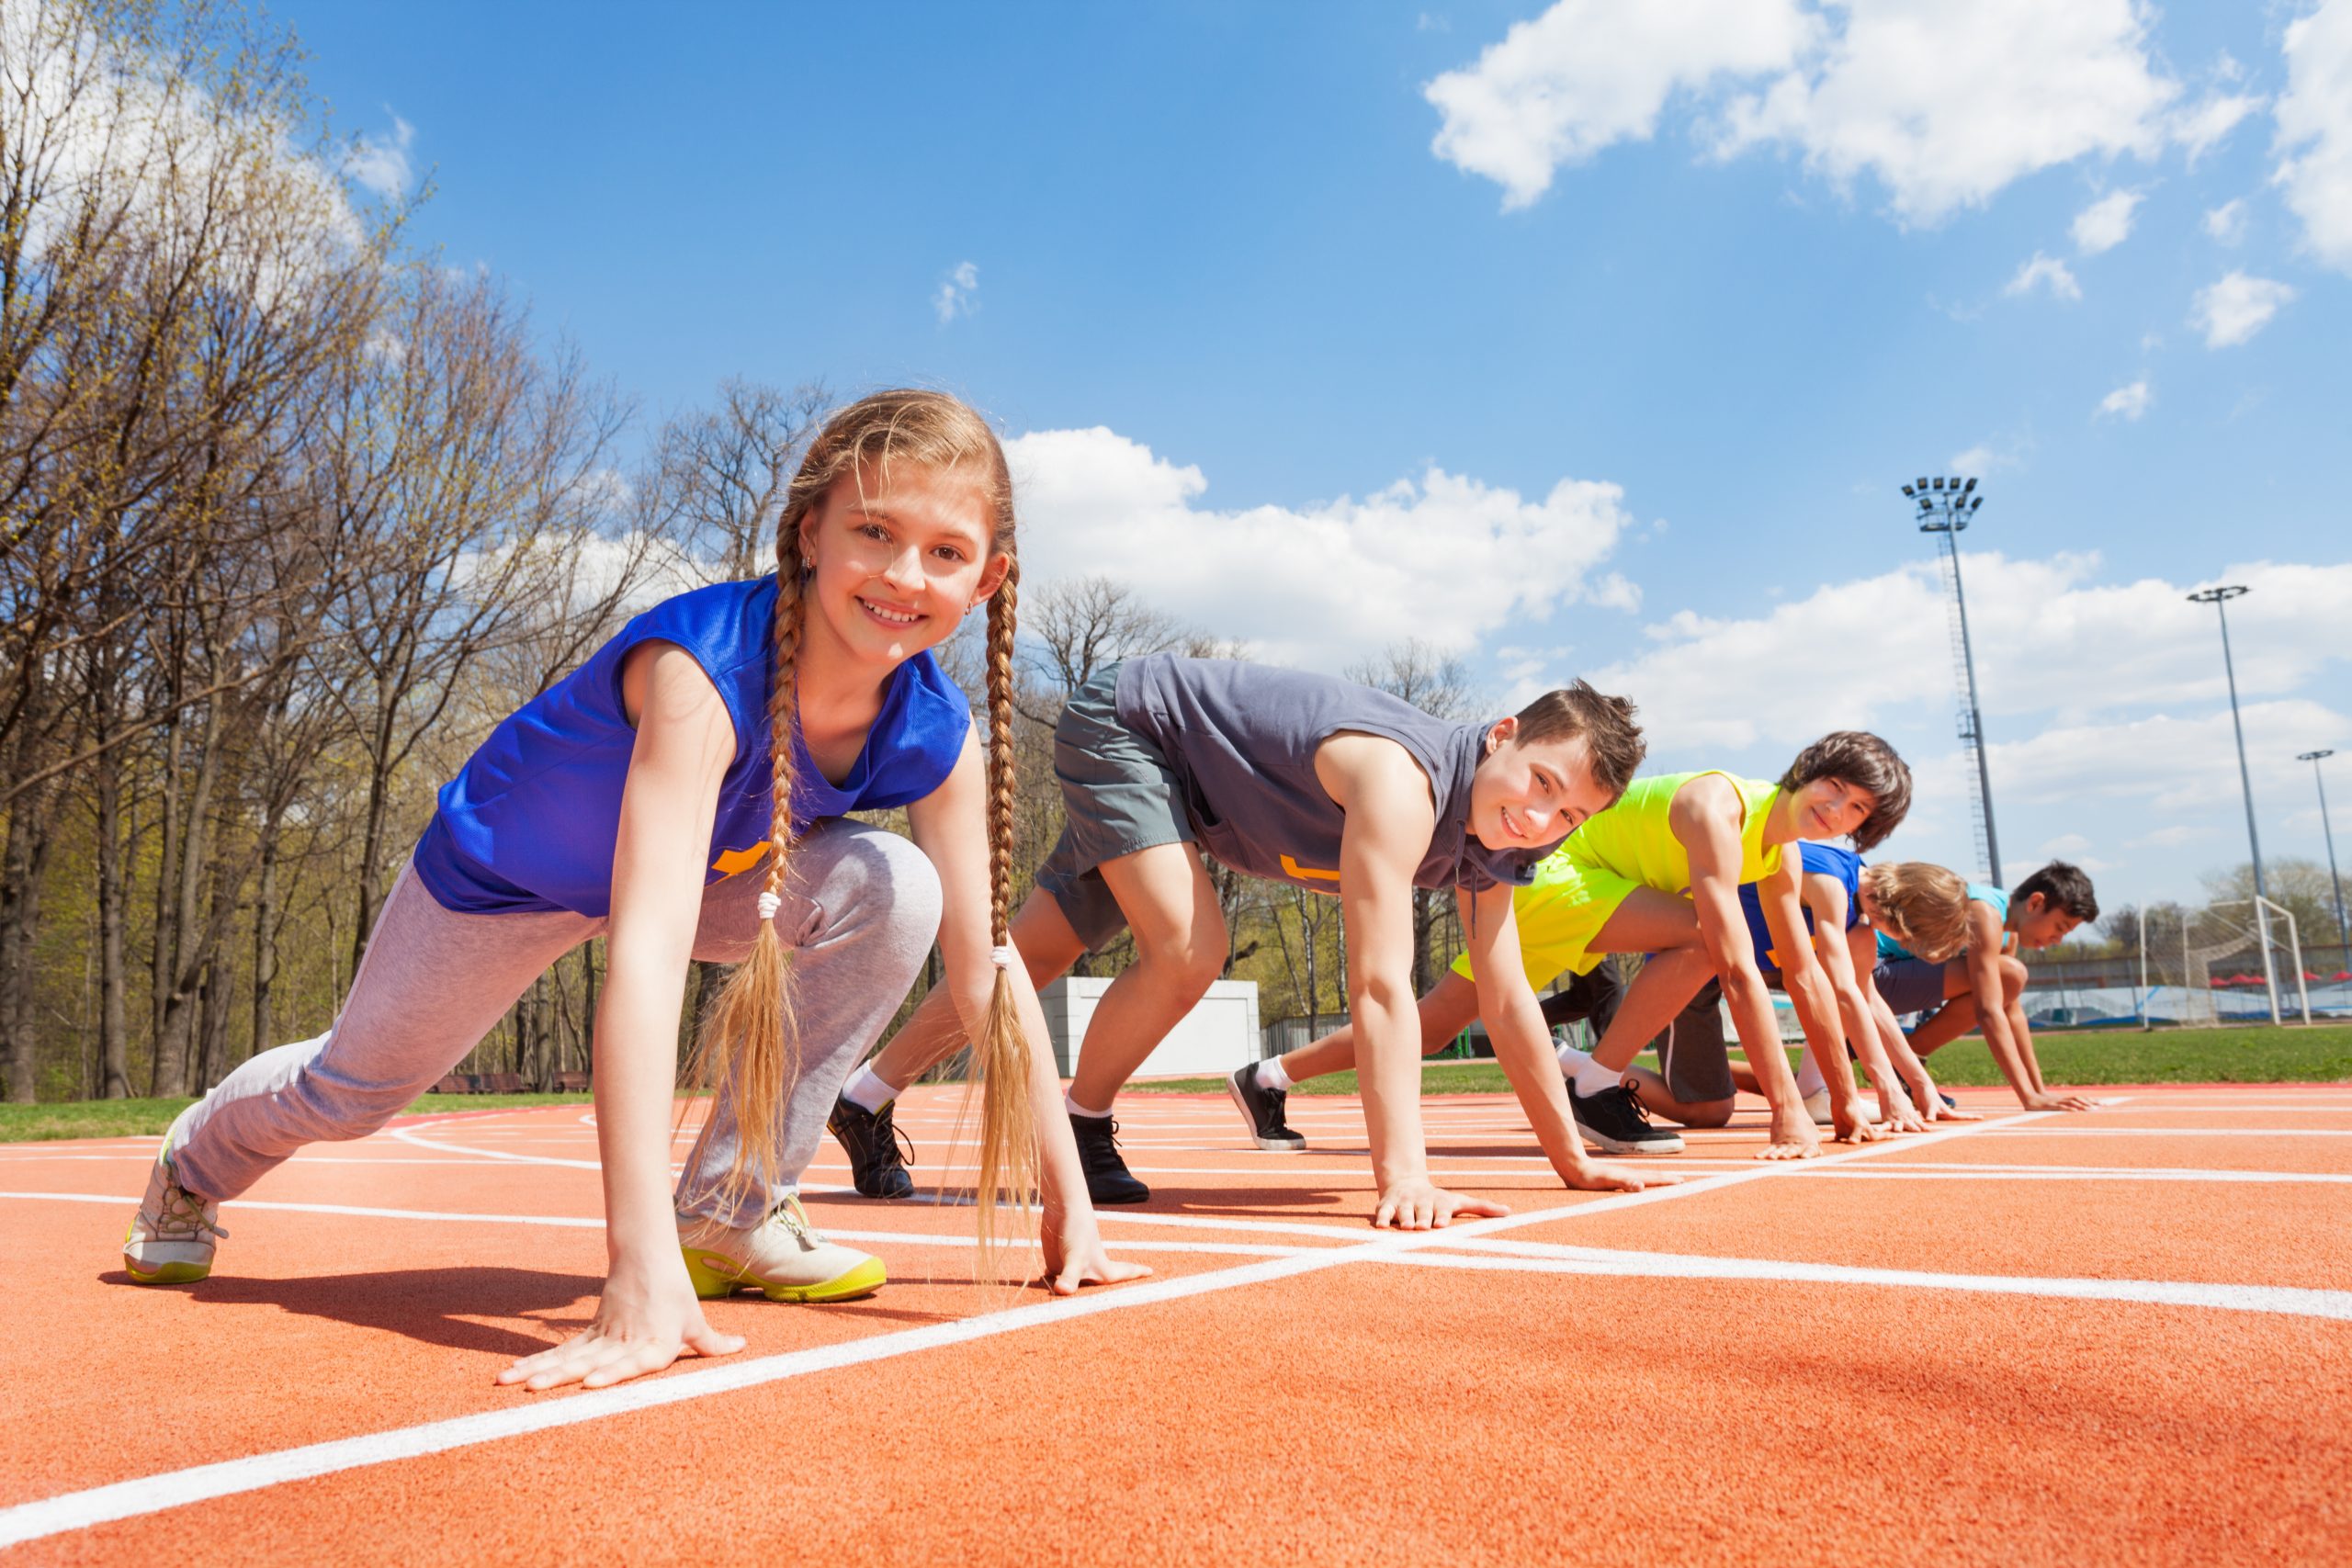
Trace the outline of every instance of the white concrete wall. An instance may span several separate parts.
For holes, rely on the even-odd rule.
[[[1261,1047],[1257,985],[1253,982],[1214,982],[1207,996],[1168,1034],[1137,1071],[1137,1077],[1181,1075],[1225,1075],[1259,1057]],[[1111,983],[1108,979],[1064,977],[1045,987],[1040,994],[1057,1067],[1063,1077],[1070,1076],[1096,1003]]]

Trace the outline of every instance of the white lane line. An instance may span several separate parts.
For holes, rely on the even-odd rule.
[[[1573,1247],[1532,1256],[1530,1244],[1465,1243],[1493,1256],[1466,1257],[1422,1251],[1367,1259],[1379,1264],[1656,1279],[1713,1279],[1877,1286],[2133,1303],[2352,1320],[2352,1292],[2240,1284],[2027,1276],[1969,1275],[1735,1258],[1720,1258]]]
[[[2274,1128],[2145,1127],[2087,1126],[2064,1122],[2056,1122],[2029,1129],[2003,1128],[2001,1132],[2037,1135],[2132,1137],[2226,1136],[2265,1138],[2287,1138],[2308,1137],[2338,1138],[2352,1137],[2352,1129]]]
[[[326,1215],[448,1223],[466,1223],[550,1228],[603,1229],[603,1218],[409,1210],[379,1207],[268,1201],[232,1200],[221,1204],[222,1212],[256,1210]],[[1315,1252],[1316,1248],[1266,1244],[1215,1243],[1122,1237],[1117,1245],[1129,1250],[1232,1255],[1250,1257],[1282,1257]],[[975,1249],[978,1237],[880,1230],[847,1230],[826,1226],[823,1233],[831,1239],[876,1245],[944,1246]],[[136,1195],[0,1191],[0,1200],[42,1201],[123,1205],[136,1203]]]
[[[2014,1181],[2091,1180],[2177,1182],[2352,1184],[2352,1174],[2323,1174],[2184,1168],[2098,1168],[1951,1167],[1891,1165],[1858,1170],[1833,1169],[1816,1173],[1824,1179]]]
[[[836,1345],[712,1366],[544,1400],[528,1399],[472,1416],[240,1458],[62,1495],[0,1509],[0,1549],[70,1530],[297,1481],[604,1418],[1081,1317],[1248,1286],[1464,1240],[1531,1224],[1668,1201],[1784,1174],[1794,1162],[1759,1162],[1706,1181],[1614,1194],[1576,1205],[1548,1207],[1418,1233],[1375,1233],[1373,1239],[1185,1276],[1156,1280]],[[1822,1156],[1822,1161],[1848,1162],[1903,1146],[1914,1149],[2049,1113],[2030,1113],[1916,1136],[1905,1145],[1882,1142]]]

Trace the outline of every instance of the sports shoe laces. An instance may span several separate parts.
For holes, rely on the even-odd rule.
[[[162,1196],[159,1213],[152,1216],[142,1213],[141,1218],[146,1221],[153,1238],[161,1241],[197,1241],[206,1239],[225,1239],[229,1233],[205,1213],[204,1201],[167,1179]]]
[[[809,1221],[796,1192],[790,1193],[771,1212],[771,1218],[778,1220],[806,1250],[826,1245],[826,1240]]]
[[[1645,1107],[1630,1085],[1620,1083],[1616,1092],[1622,1097],[1624,1111],[1645,1129],[1655,1130]]]

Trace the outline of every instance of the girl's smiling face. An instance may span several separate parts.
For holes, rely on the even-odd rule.
[[[991,521],[982,484],[968,472],[902,461],[888,465],[869,464],[838,480],[805,518],[800,532],[801,558],[810,564],[805,589],[809,609],[808,629],[855,660],[889,668],[948,637],[966,612],[995,592],[1010,568],[1010,557],[990,554]]]

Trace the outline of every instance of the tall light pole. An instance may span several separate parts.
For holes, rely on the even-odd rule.
[[[2214,604],[2220,620],[2227,681],[2246,813],[2255,888],[2258,939],[2261,947],[2265,976],[2274,1024],[2281,1021],[2272,951],[2267,935],[2267,901],[2247,763],[2226,622],[2225,604],[2250,592],[2244,585],[2221,585],[2188,594],[2188,602]]]
[[[2297,760],[2313,763],[2315,782],[2318,786],[2319,800],[2339,928],[2339,946],[2352,948],[2352,931],[2347,931],[2342,886],[2337,871],[2323,777],[2318,764],[2323,760],[2335,754],[2332,749],[2323,749],[2298,754]]]
[[[1994,884],[2005,886],[1997,846],[1988,769],[1957,547],[1957,534],[1966,528],[1984,499],[1976,493],[1976,478],[1923,477],[1901,487],[1904,494],[1917,502],[1919,531],[1938,536],[1945,575],[1951,590],[1956,615],[1956,660],[1962,684],[1964,706],[1959,738],[1967,744],[1975,761],[1977,820],[1985,864]]]

